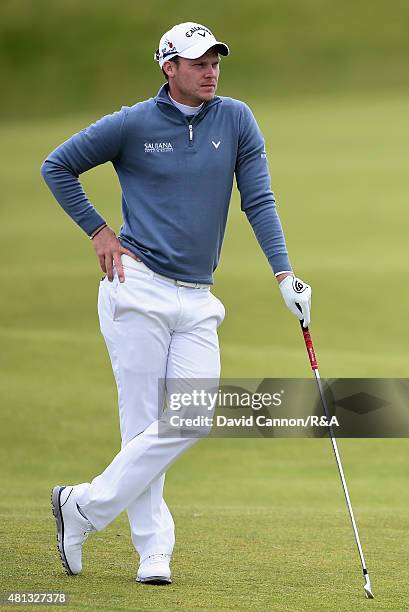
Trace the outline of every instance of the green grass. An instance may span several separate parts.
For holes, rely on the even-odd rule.
[[[157,3],[131,0],[34,0],[3,0],[0,4],[0,63],[3,79],[10,86],[3,88],[0,100],[1,116],[24,118],[70,113],[73,109],[106,112],[152,95],[163,79],[152,59],[160,38],[173,24],[189,21],[203,22],[214,31],[216,36],[230,45],[232,55],[223,61],[221,92],[234,97],[248,96],[251,91],[264,98],[309,95],[319,92],[381,92],[386,89],[406,87],[409,68],[409,39],[407,32],[409,5],[406,0],[358,0],[255,0],[248,2],[210,0],[194,6],[185,0],[173,0],[171,13]]]
[[[69,578],[62,573],[54,546],[54,528],[49,507],[49,489],[57,482],[84,482],[102,470],[119,447],[114,381],[96,316],[96,296],[100,274],[91,244],[59,208],[40,179],[39,168],[49,150],[95,117],[80,117],[2,125],[0,237],[3,253],[1,316],[1,411],[0,590],[65,590],[71,597],[70,609],[133,610],[368,610],[402,610],[408,605],[407,534],[408,527],[407,440],[341,440],[340,448],[376,597],[373,602],[364,601],[360,566],[331,449],[327,440],[206,440],[187,452],[168,473],[166,495],[177,525],[177,544],[173,562],[174,584],[165,588],[144,587],[133,582],[138,560],[131,546],[126,519],[122,515],[107,530],[92,537],[85,549],[85,570],[81,577]],[[405,282],[407,274],[407,111],[409,95],[385,95],[376,98],[361,96],[330,97],[288,104],[277,101],[253,106],[267,140],[272,178],[295,272],[313,284],[313,332],[322,376],[408,377],[408,334],[404,323],[409,303]],[[220,331],[224,377],[310,376],[298,325],[282,304],[273,278],[234,195],[215,291],[226,305],[227,317]],[[117,230],[120,223],[118,184],[109,166],[88,172],[82,180],[92,200]]]

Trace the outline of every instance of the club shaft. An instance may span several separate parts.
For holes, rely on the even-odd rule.
[[[332,445],[337,465],[341,480],[346,502],[348,509],[351,522],[363,570],[364,576],[367,574],[367,570],[364,556],[361,544],[350,498],[347,485],[342,466],[341,460],[333,430],[331,425],[328,426]],[[326,418],[330,423],[330,416],[327,405],[319,372],[318,367],[313,369],[313,370],[317,383]]]
[[[310,361],[311,367],[316,379],[322,404],[328,423],[328,428],[333,449],[343,489],[354,534],[362,566],[363,573],[366,578],[368,574],[356,523],[344,474],[338,448],[333,429],[330,423],[330,416],[318,368],[318,364],[310,333],[308,327],[304,329],[301,321],[300,323],[303,334],[308,356]]]

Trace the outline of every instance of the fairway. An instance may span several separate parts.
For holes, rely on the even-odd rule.
[[[65,591],[70,597],[70,609],[107,610],[343,610],[406,610],[409,578],[407,559],[409,518],[408,440],[340,440],[341,454],[376,600],[365,601],[360,564],[329,440],[202,440],[173,466],[167,475],[166,498],[175,518],[177,537],[173,566],[174,584],[159,589],[134,583],[138,560],[131,545],[126,515],[120,517],[103,532],[92,536],[84,549],[85,572],[77,578],[66,578],[58,559],[48,495],[53,485],[86,482],[102,470],[120,447],[115,390],[110,364],[97,321],[96,300],[100,273],[91,242],[60,209],[42,181],[39,168],[48,151],[96,118],[76,115],[66,118],[0,124],[2,147],[1,167],[2,198],[0,231],[5,269],[2,277],[0,398],[1,410],[0,591]],[[263,103],[248,99],[265,136],[273,183],[295,273],[313,286],[311,327],[322,377],[408,377],[407,229],[409,221],[407,193],[408,94],[349,95]],[[246,220],[235,191],[214,292],[226,306],[226,318],[220,330],[223,377],[310,377],[310,369],[297,323],[284,305],[272,274]],[[81,177],[91,201],[116,231],[120,224],[120,191],[112,166],[104,165]]]

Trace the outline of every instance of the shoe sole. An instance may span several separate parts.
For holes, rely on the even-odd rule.
[[[52,489],[51,496],[51,506],[56,524],[56,530],[57,548],[63,567],[63,568],[67,575],[71,576],[75,575],[70,568],[65,555],[64,546],[64,523],[61,511],[60,498],[61,492],[66,488],[62,486],[56,486]]]
[[[165,585],[170,584],[172,583],[172,579],[161,576],[152,576],[144,579],[136,578],[136,582],[138,582],[142,584],[157,585],[161,586]]]

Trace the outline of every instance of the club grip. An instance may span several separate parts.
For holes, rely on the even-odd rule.
[[[310,333],[308,327],[304,328],[301,320],[300,323],[306,347],[312,370],[318,369],[318,365]]]

